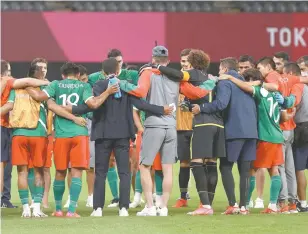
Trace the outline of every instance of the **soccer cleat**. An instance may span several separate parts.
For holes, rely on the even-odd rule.
[[[93,208],[93,195],[89,196],[88,196],[87,200],[86,207],[90,207]]]
[[[183,199],[179,199],[175,202],[177,203],[173,206],[171,207],[176,208],[187,207],[187,200]]]
[[[76,213],[67,212],[66,217],[71,218],[80,218],[81,216]]]
[[[119,205],[119,199],[114,199],[110,202],[112,203],[107,206],[109,208],[117,208]]]
[[[135,215],[140,216],[157,216],[157,213],[156,208],[157,207],[153,206],[150,208],[149,209],[146,205],[145,208],[141,211],[136,213],[138,214]]]
[[[29,206],[23,208],[23,212],[21,217],[26,218],[31,218],[31,210]]]
[[[277,214],[278,212],[279,211],[275,211],[269,208],[264,209],[266,210],[261,211],[261,214]]]
[[[64,216],[62,211],[60,210],[58,211],[56,211],[52,213],[52,216],[55,217],[63,217]]]
[[[141,200],[137,201],[138,200],[134,200],[133,202],[129,204],[129,208],[136,208],[141,206]]]
[[[119,217],[128,217],[129,215],[129,214],[126,208],[124,207],[120,210],[119,211]]]
[[[290,214],[297,214],[298,212],[297,208],[295,203],[290,203],[289,206],[289,210]]]
[[[297,200],[296,204],[298,212],[308,212],[308,207],[303,207],[301,203],[298,201]]]
[[[196,209],[196,210],[192,212],[188,212],[187,214],[192,216],[196,216],[209,215],[213,215],[213,210],[214,209],[210,208],[211,209],[205,208],[203,206]]]
[[[254,208],[254,204],[253,200],[250,200],[248,206],[250,208]]]
[[[240,215],[248,215],[249,213],[249,211],[245,208],[247,207],[242,206],[239,212]]]
[[[283,214],[290,214],[289,210],[289,206],[285,204],[280,204],[279,207],[279,212]]]
[[[221,214],[228,215],[239,214],[240,212],[240,210],[238,206],[228,206],[225,212],[224,212]]]
[[[158,208],[157,211],[157,215],[160,216],[168,216],[168,208],[166,207],[162,208]]]
[[[38,212],[33,210],[32,215],[32,217],[41,218],[45,218],[49,216],[45,214],[41,211],[42,210],[38,211]]]
[[[254,208],[259,209],[263,209],[264,207],[264,201],[262,199],[258,198],[255,200],[255,204]]]
[[[94,209],[90,216],[95,217],[102,217],[103,216],[102,212],[102,208],[97,208],[95,211]]]

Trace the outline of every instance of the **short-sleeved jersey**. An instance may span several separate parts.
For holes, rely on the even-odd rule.
[[[47,120],[47,111],[46,102],[41,102],[40,107],[39,118],[37,126],[35,129],[19,128],[13,128],[13,136],[20,136],[39,137],[47,137],[47,124],[46,126]],[[11,90],[8,102],[15,102],[15,99],[16,95],[15,90]],[[41,87],[42,91],[44,88],[45,87]]]
[[[7,80],[6,86],[5,87],[2,93],[1,98],[1,107],[5,104],[7,103],[10,93],[11,89],[13,88],[13,84],[15,80],[14,78]],[[1,125],[1,126],[6,127],[8,127],[9,123],[8,122],[9,114],[0,117]]]
[[[122,69],[120,73],[117,77],[121,80],[125,80],[135,85],[139,84],[138,83],[139,75],[138,76],[138,71],[132,70],[130,70]],[[105,79],[105,77],[102,72],[97,72],[89,75],[88,83],[93,87],[93,86],[98,80]]]
[[[279,125],[280,119],[280,108],[278,103],[273,95],[273,93],[269,92],[265,89],[258,86],[254,86],[254,91],[253,96],[257,104],[258,120],[258,127],[259,139],[263,141],[274,143],[283,143],[284,139],[283,136],[282,131]]]
[[[50,83],[43,91],[49,96],[47,97],[53,98],[58,105],[65,106],[68,102],[72,105],[79,105],[84,103],[88,100],[93,97],[91,86],[78,80],[72,79],[67,79],[59,81],[57,80]],[[54,122],[55,132],[55,138],[66,138],[78,136],[88,136],[88,132],[87,127],[83,127],[76,124],[72,121],[61,117],[56,115]]]

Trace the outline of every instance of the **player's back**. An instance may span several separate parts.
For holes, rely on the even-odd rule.
[[[256,101],[257,105],[258,115],[258,125],[259,139],[263,141],[274,143],[283,143],[283,136],[282,131],[279,125],[280,121],[280,107],[273,94],[273,92],[270,92],[263,88],[259,86],[254,86],[254,97]]]
[[[53,89],[52,93],[53,93],[52,97],[54,98],[56,103],[61,106],[65,106],[68,104],[76,106],[84,103],[91,95],[91,86],[76,79],[66,79],[59,81],[53,81],[50,85]],[[62,138],[70,137],[79,136],[81,135],[88,136],[88,132],[87,127],[83,127],[76,124],[72,121],[61,117],[56,115],[55,122],[56,137],[64,137]]]

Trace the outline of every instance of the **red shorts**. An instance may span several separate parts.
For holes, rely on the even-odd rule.
[[[254,168],[271,168],[274,166],[278,166],[283,164],[284,163],[283,154],[283,149],[282,144],[276,144],[268,142],[260,141],[259,141],[257,145],[256,159],[254,162]]]
[[[142,140],[142,133],[140,132],[138,132],[136,140],[136,152],[138,159],[139,161],[140,159],[140,155]],[[158,153],[155,158],[153,163],[152,168],[155,170],[162,170],[162,166],[160,153]]]
[[[12,165],[27,165],[31,168],[32,167],[42,167],[45,165],[47,148],[47,138],[45,137],[38,137],[18,136],[14,136],[12,142]]]
[[[90,152],[89,145],[89,137],[87,136],[75,136],[77,137],[67,138],[56,138],[54,145],[54,160],[55,166],[57,170],[65,170],[69,167],[68,166],[70,162],[71,168],[75,168],[88,169],[89,167]]]

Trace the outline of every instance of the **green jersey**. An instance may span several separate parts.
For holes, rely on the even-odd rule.
[[[39,118],[37,126],[35,129],[21,128],[13,128],[13,136],[19,136],[38,137],[47,137],[47,129],[46,125],[47,119],[47,109],[46,104],[45,102],[41,102],[40,107]],[[15,102],[16,94],[15,90],[13,89],[12,89],[9,96],[8,102],[10,102],[14,103]],[[42,86],[41,89],[43,89]]]
[[[132,70],[130,70],[122,69],[120,73],[117,77],[121,80],[125,80],[135,85],[139,84],[138,83],[139,75],[138,76],[138,71]],[[98,80],[105,79],[105,77],[102,72],[97,72],[89,75],[89,79],[88,82],[93,88],[93,86]]]
[[[257,105],[258,119],[258,129],[259,139],[263,141],[280,144],[284,142],[283,134],[279,124],[280,118],[280,108],[278,103],[274,97],[273,93],[268,91],[265,89],[258,86],[254,86],[254,91],[253,96],[256,101]]]
[[[65,106],[67,102],[73,105],[79,105],[84,103],[93,96],[91,86],[78,80],[70,79],[67,79],[59,81],[58,80],[51,82],[47,88],[43,90],[48,96],[48,97],[53,98],[58,105]],[[56,115],[54,122],[55,134],[55,138],[68,138],[78,136],[88,136],[88,132],[87,127],[83,127],[76,124],[72,121],[61,117]],[[86,117],[86,115],[83,116]]]

